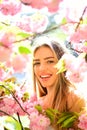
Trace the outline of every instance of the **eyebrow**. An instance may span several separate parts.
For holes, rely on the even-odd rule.
[[[50,59],[55,57],[47,57],[43,59],[45,60]],[[35,59],[32,61],[39,61],[39,59]]]

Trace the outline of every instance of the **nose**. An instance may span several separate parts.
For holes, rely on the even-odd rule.
[[[47,69],[47,66],[45,64],[41,64],[39,69],[41,70],[39,71],[43,71]]]

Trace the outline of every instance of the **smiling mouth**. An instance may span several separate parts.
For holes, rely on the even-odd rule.
[[[53,75],[49,74],[51,75],[45,75],[39,77],[42,79],[48,79]]]

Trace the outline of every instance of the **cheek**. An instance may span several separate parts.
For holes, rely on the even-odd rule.
[[[36,76],[38,75],[38,71],[37,67],[34,67],[34,72]]]
[[[58,71],[58,69],[53,66],[51,69],[52,69],[54,73],[57,73]]]

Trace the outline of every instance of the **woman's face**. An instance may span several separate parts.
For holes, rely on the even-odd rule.
[[[50,87],[54,86],[54,85],[56,82],[58,78],[58,75],[56,74],[58,70],[57,71],[57,67],[56,69],[55,66],[58,61],[56,57],[55,58],[54,54],[50,48],[46,46],[43,46],[39,48],[35,51],[34,56],[34,71],[35,75],[39,81],[42,85],[42,86],[47,88]]]

